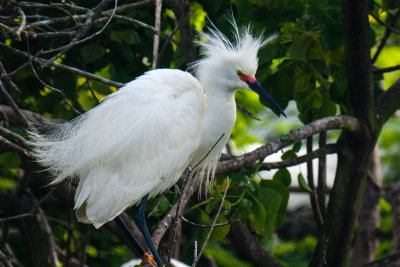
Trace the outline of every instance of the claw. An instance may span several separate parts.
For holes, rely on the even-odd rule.
[[[151,253],[145,252],[142,258],[142,260],[140,264],[142,266],[146,264],[151,264],[155,266],[157,266],[157,264],[154,259],[154,257]]]

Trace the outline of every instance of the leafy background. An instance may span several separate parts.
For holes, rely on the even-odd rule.
[[[229,144],[234,154],[240,154],[313,120],[342,113],[352,114],[344,62],[345,56],[341,1],[323,0],[294,0],[288,1],[252,0],[218,1],[206,0],[190,2],[190,24],[194,30],[206,30],[206,15],[226,36],[231,36],[231,27],[224,14],[232,12],[240,25],[246,25],[251,22],[255,33],[262,33],[266,36],[279,32],[279,39],[260,51],[257,78],[287,112],[289,119],[277,118],[254,93],[242,90],[236,93],[236,101],[261,120],[254,120],[240,111]],[[259,165],[255,164],[242,170],[218,175],[214,187],[214,193],[207,198],[193,198],[188,205],[187,219],[200,224],[211,224],[221,201],[229,177],[231,182],[218,223],[241,219],[256,234],[261,244],[286,266],[307,266],[317,241],[315,227],[309,226],[312,222],[312,215],[306,206],[290,212],[287,208],[292,184],[297,184],[306,195],[309,190],[307,183],[302,175],[294,176],[286,169],[278,170],[270,181],[263,179],[258,172]],[[128,22],[115,19],[101,36],[72,48],[57,61],[74,66],[108,79],[125,83],[151,69],[153,32]],[[132,253],[106,229],[95,230],[77,222],[72,211],[60,207],[56,200],[52,199],[42,205],[50,221],[55,241],[64,250],[68,247],[71,252],[79,258],[82,254],[82,241],[87,234],[90,241],[86,249],[87,257],[86,263],[90,266],[118,266],[133,257]],[[22,94],[12,94],[19,107],[42,114],[48,117],[70,120],[77,116],[60,94],[40,84],[30,68],[24,68],[13,77]],[[51,67],[46,69],[38,69],[38,75],[48,84],[62,90],[75,108],[84,112],[97,105],[98,101],[118,89],[92,80],[90,86],[85,78]],[[399,180],[400,139],[399,116],[393,116],[385,126],[379,139],[379,146],[383,167],[383,183],[388,184]],[[238,256],[228,238],[230,225],[215,228],[199,266],[210,266],[211,261],[220,266],[252,266]],[[5,152],[0,155],[0,191],[13,193],[18,183],[18,174],[21,161],[17,153]],[[190,264],[193,259],[194,242],[203,243],[208,230],[184,223],[179,259]],[[380,228],[384,236],[376,254],[376,258],[390,254],[392,223],[389,203],[382,198],[380,202],[382,216]],[[178,31],[174,36],[174,42],[167,44],[160,63],[161,68],[186,68]],[[373,66],[380,68],[400,65],[399,36],[393,34]],[[180,188],[176,186],[163,195],[159,206],[148,222],[151,232],[177,199]],[[395,0],[381,1],[370,1],[370,11],[389,24],[391,16],[398,8]],[[154,8],[151,3],[138,8],[125,11],[124,15],[152,25],[154,21]],[[393,84],[400,76],[398,71],[374,75],[376,97]],[[178,25],[175,16],[170,9],[164,8],[162,14],[161,29],[165,34],[161,36],[161,46]],[[374,53],[386,30],[370,16],[371,34],[371,57]],[[61,39],[39,39],[30,41],[30,49],[32,54],[44,48],[58,47],[65,42]],[[0,50],[0,59],[7,64],[7,69],[17,69],[25,60]],[[304,145],[300,142],[283,152],[282,159],[289,159],[297,156]],[[304,223],[298,223],[296,233],[289,231],[287,222],[299,213],[304,215]],[[24,248],[18,240],[11,244],[22,264],[29,265],[24,259]],[[29,13],[51,16],[59,15],[57,10],[31,8]],[[6,44],[23,50],[27,44],[2,37]],[[98,1],[74,1],[77,5],[92,8]],[[44,196],[46,190],[40,187],[32,187],[33,193],[39,198]],[[157,199],[152,199],[148,206],[148,213],[156,206]],[[328,140],[336,140],[339,133],[333,132],[328,135]],[[133,219],[137,210],[133,206],[128,213]],[[25,135],[19,128],[8,127],[13,131]],[[100,24],[94,26],[93,33],[101,28]],[[64,225],[73,224],[72,230]],[[67,25],[53,25],[57,28]]]

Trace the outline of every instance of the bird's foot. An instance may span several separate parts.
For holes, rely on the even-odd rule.
[[[150,253],[149,252],[145,252],[143,256],[142,255],[142,260],[140,264],[140,266],[143,266],[147,264],[150,264],[154,266],[157,266],[157,264],[155,260],[154,261],[154,256]]]

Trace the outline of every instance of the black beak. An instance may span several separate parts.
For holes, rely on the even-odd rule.
[[[279,105],[272,97],[272,96],[267,93],[257,81],[252,82],[248,81],[246,81],[246,82],[251,90],[255,92],[266,100],[281,114],[285,117],[287,117],[283,110],[282,109]]]

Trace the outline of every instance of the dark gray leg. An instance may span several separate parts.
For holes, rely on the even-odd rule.
[[[146,225],[145,216],[145,211],[149,194],[146,195],[146,196],[142,198],[137,216],[137,218],[138,226],[144,236],[145,239],[154,257],[154,258],[157,263],[158,267],[162,267],[164,265],[163,264],[159,255],[152,241],[150,233],[149,233]]]
[[[131,233],[122,219],[121,216],[117,216],[114,220],[118,225],[124,233],[129,239],[132,243],[138,253],[140,253],[140,257],[143,257],[145,250],[144,249],[135,238],[132,233]]]

